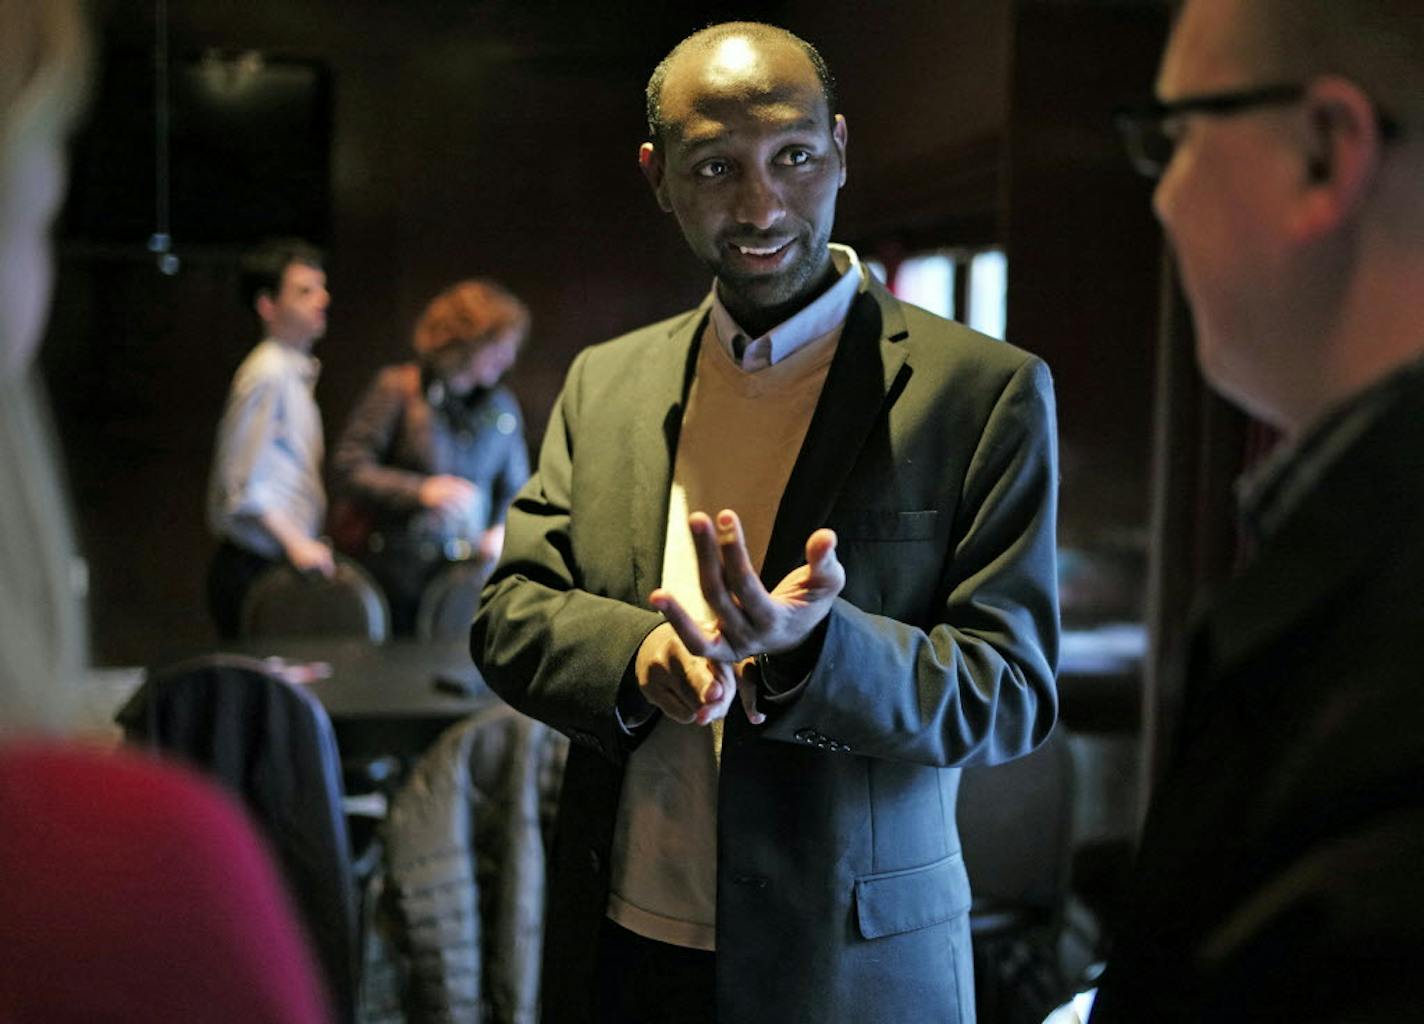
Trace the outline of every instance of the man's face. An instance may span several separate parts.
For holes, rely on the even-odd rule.
[[[716,275],[733,316],[789,315],[813,296],[829,268],[828,244],[834,220],[836,193],[845,180],[846,123],[838,116],[832,119],[813,66],[795,44],[732,37],[705,53],[692,52],[677,60],[664,82],[660,104],[668,129],[657,147],[645,144],[641,163],[663,209],[674,213],[693,252]]]
[[[331,298],[326,288],[326,275],[322,270],[302,263],[291,263],[285,269],[280,290],[275,298],[264,294],[257,299],[258,311],[271,336],[294,346],[308,348],[316,340],[324,335],[326,328],[326,311]]]
[[[1183,285],[1195,318],[1198,358],[1205,376],[1221,393],[1258,413],[1272,367],[1291,354],[1271,350],[1286,341],[1275,327],[1284,248],[1281,229],[1287,199],[1300,171],[1280,137],[1286,108],[1265,108],[1227,117],[1187,114],[1170,126],[1179,142],[1154,196],[1154,208],[1173,245]],[[1158,80],[1158,97],[1168,102],[1200,94],[1249,88],[1266,84],[1242,47],[1242,4],[1253,0],[1189,0],[1170,37]]]

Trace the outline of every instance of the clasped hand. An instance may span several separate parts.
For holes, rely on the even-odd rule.
[[[765,718],[756,708],[755,655],[775,654],[793,650],[806,640],[828,613],[832,602],[845,585],[845,572],[835,553],[836,535],[824,527],[813,532],[806,542],[806,563],[791,572],[768,593],[752,566],[739,518],[730,510],[722,510],[714,520],[701,512],[689,516],[703,597],[714,618],[707,624],[698,623],[668,590],[653,590],[649,603],[668,619],[645,638],[636,660],[637,679],[643,696],[675,721],[705,725],[725,716],[736,693],[750,721],[759,725]]]

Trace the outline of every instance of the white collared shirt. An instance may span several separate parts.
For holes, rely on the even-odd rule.
[[[321,363],[310,355],[269,337],[253,349],[236,372],[218,432],[208,496],[208,520],[213,533],[255,553],[272,558],[282,558],[282,548],[260,523],[261,514],[276,509],[313,539],[320,534],[327,504],[321,477],[324,442],[320,413],[312,395]]]
[[[833,265],[840,273],[839,279],[826,291],[805,307],[758,338],[751,339],[725,308],[714,284],[710,320],[717,340],[745,372],[753,373],[778,362],[807,344],[841,327],[863,283],[863,272],[857,254],[850,247],[832,243],[829,247]]]

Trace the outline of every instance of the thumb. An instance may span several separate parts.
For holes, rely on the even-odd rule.
[[[836,553],[837,537],[833,530],[826,528],[820,528],[814,532],[807,541],[806,550],[807,565],[816,576],[827,576],[839,573],[841,569]]]
[[[752,725],[761,725],[766,721],[765,715],[757,710],[757,680],[754,676],[757,672],[754,661],[748,660],[737,667],[736,676],[736,684],[739,698],[746,716]]]

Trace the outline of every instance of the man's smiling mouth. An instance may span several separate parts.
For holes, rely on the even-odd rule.
[[[753,246],[733,243],[733,247],[745,256],[767,257],[777,254],[791,243],[789,239],[773,245]]]

